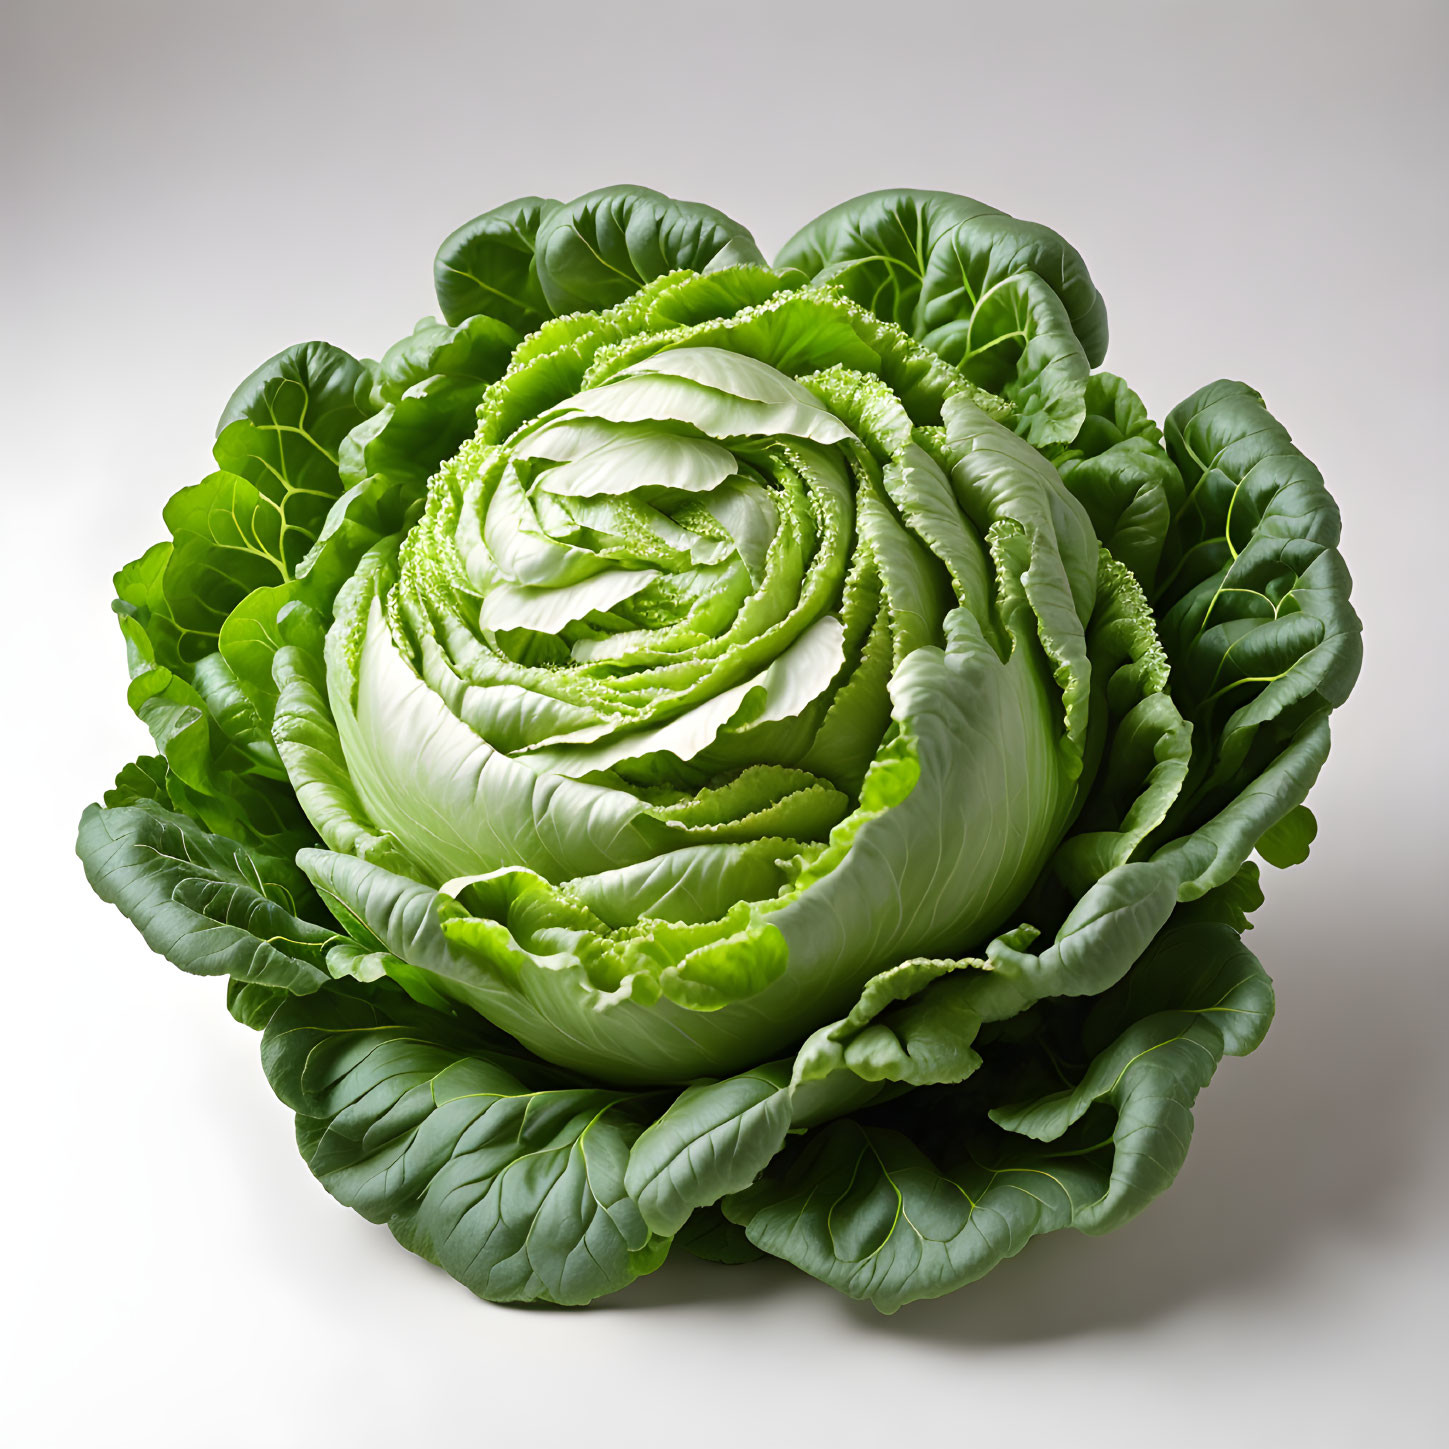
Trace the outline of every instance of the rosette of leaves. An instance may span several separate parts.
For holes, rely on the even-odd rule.
[[[1160,431],[1126,382],[1102,370],[1106,312],[1079,255],[1055,233],[952,194],[894,191],[859,197],[811,222],[768,264],[745,228],[712,209],[621,186],[564,204],[530,197],[485,214],[447,238],[435,263],[440,311],[373,363],[309,342],[264,362],[224,409],[210,473],[165,506],[168,537],[116,576],[134,705],[156,743],[82,819],[79,849],[92,885],[184,971],[227,977],[232,1013],[260,1030],[267,1079],[296,1116],[300,1151],[327,1190],[489,1299],[585,1303],[660,1265],[671,1244],[724,1262],[769,1253],[887,1311],[976,1279],[1043,1230],[1109,1230],[1167,1187],[1187,1151],[1193,1100],[1223,1056],[1253,1050],[1272,1017],[1270,980],[1240,939],[1259,897],[1253,851],[1280,866],[1306,856],[1314,825],[1303,804],[1360,661],[1335,508],[1318,473],[1247,385],[1217,381],[1174,408]]]

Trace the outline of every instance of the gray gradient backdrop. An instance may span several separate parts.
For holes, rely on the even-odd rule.
[[[14,1445],[211,1446],[858,1443],[1341,1444],[1432,1438],[1430,1394],[1441,1395],[1445,1201],[1444,601],[1449,543],[1442,456],[1446,397],[1446,8],[1441,4],[739,4],[575,6],[59,3],[0,6],[3,292],[4,875],[5,1309],[15,1329],[2,1408]],[[775,1265],[722,1270],[680,1261],[593,1312],[517,1311],[486,1306],[334,1202],[309,1178],[256,1064],[256,1038],[225,1015],[220,984],[183,978],[88,893],[70,850],[75,815],[148,740],[125,708],[122,644],[109,618],[109,571],[156,539],[164,499],[208,470],[212,423],[234,384],[267,354],[314,335],[373,356],[431,308],[430,257],[441,236],[476,212],[522,192],[566,196],[619,179],[710,202],[750,224],[768,252],[819,209],[888,183],[960,190],[1062,230],[1085,254],[1112,313],[1110,358],[1157,412],[1220,374],[1252,381],[1323,469],[1341,505],[1369,655],[1314,801],[1322,833],[1307,866],[1272,878],[1253,943],[1280,986],[1279,1021],[1256,1057],[1227,1062],[1199,1105],[1197,1139],[1181,1180],[1149,1213],[1109,1239],[1053,1236],[964,1293],[885,1319]]]

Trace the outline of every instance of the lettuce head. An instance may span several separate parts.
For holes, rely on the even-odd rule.
[[[867,194],[820,216],[768,263],[745,228],[711,208],[617,186],[565,203],[528,197],[479,216],[444,241],[434,268],[439,309],[374,363],[316,341],[286,349],[244,380],[220,417],[212,472],[165,505],[166,539],[116,575],[133,706],[156,742],[83,817],[78,847],[92,885],[182,970],[226,977],[232,1014],[260,1030],[268,1081],[296,1116],[301,1153],[327,1190],[489,1299],[585,1303],[660,1265],[672,1245],[724,1262],[770,1253],[883,1310],[957,1288],[1053,1228],[1106,1231],[1168,1186],[1188,1150],[1192,1103],[1223,1057],[1255,1048],[1273,1014],[1270,981],[1241,938],[1260,896],[1254,852],[1278,866],[1304,858],[1315,828],[1303,801],[1328,752],[1328,717],[1355,680],[1360,650],[1335,508],[1318,473],[1248,385],[1212,382],[1155,423],[1125,381],[1104,371],[1106,311],[1078,253],[1055,233],[954,194],[902,190]]]

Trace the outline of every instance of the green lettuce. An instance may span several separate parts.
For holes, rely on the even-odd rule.
[[[585,1303],[657,1268],[672,1245],[723,1263],[769,1253],[885,1311],[971,1282],[1041,1231],[1111,1229],[1168,1187],[1188,1149],[1193,1101],[1224,1055],[1251,1052],[1272,1020],[1272,986],[1241,938],[1261,897],[1253,852],[1279,867],[1305,859],[1316,828],[1304,800],[1328,751],[1328,716],[1353,686],[1361,653],[1335,508],[1317,472],[1246,384],[1213,382],[1154,424],[1126,382],[1104,371],[1106,311],[1079,255],[1054,232],[948,193],[887,191],[854,199],[810,222],[769,264],[743,226],[711,208],[616,186],[566,203],[528,197],[479,216],[444,241],[434,268],[440,311],[371,363],[315,341],[279,353],[243,383],[220,418],[213,472],[165,506],[168,538],[116,575],[133,706],[156,743],[82,819],[78,848],[92,885],[182,970],[226,977],[232,1014],[260,1032],[267,1079],[296,1116],[300,1151],[327,1190],[489,1299]]]

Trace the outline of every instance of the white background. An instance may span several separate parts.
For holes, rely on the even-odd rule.
[[[454,6],[411,0],[406,5],[7,4],[3,9],[3,442],[4,866],[5,1302],[8,1442],[21,1446],[252,1445],[915,1443],[1341,1445],[1433,1438],[1445,1290],[1444,910],[1446,481],[1446,10],[1439,4],[752,5]],[[1254,945],[1280,986],[1279,1020],[1258,1056],[1228,1063],[1199,1103],[1197,1141],[1177,1185],[1143,1217],[1108,1239],[1055,1236],[954,1297],[884,1318],[774,1264],[723,1270],[683,1260],[589,1312],[487,1306],[331,1200],[309,1177],[256,1063],[256,1038],[225,1014],[221,984],[182,977],[88,891],[71,851],[75,816],[148,741],[125,707],[123,650],[109,613],[109,572],[158,538],[164,499],[208,470],[212,423],[234,384],[265,355],[312,335],[373,356],[429,309],[432,250],[463,219],[521,192],[566,196],[620,179],[707,201],[751,224],[767,253],[826,205],[882,184],[958,189],[1062,230],[1086,255],[1113,318],[1111,365],[1157,412],[1219,374],[1252,381],[1323,469],[1341,505],[1369,653],[1314,804],[1322,830],[1308,865],[1270,878]]]

